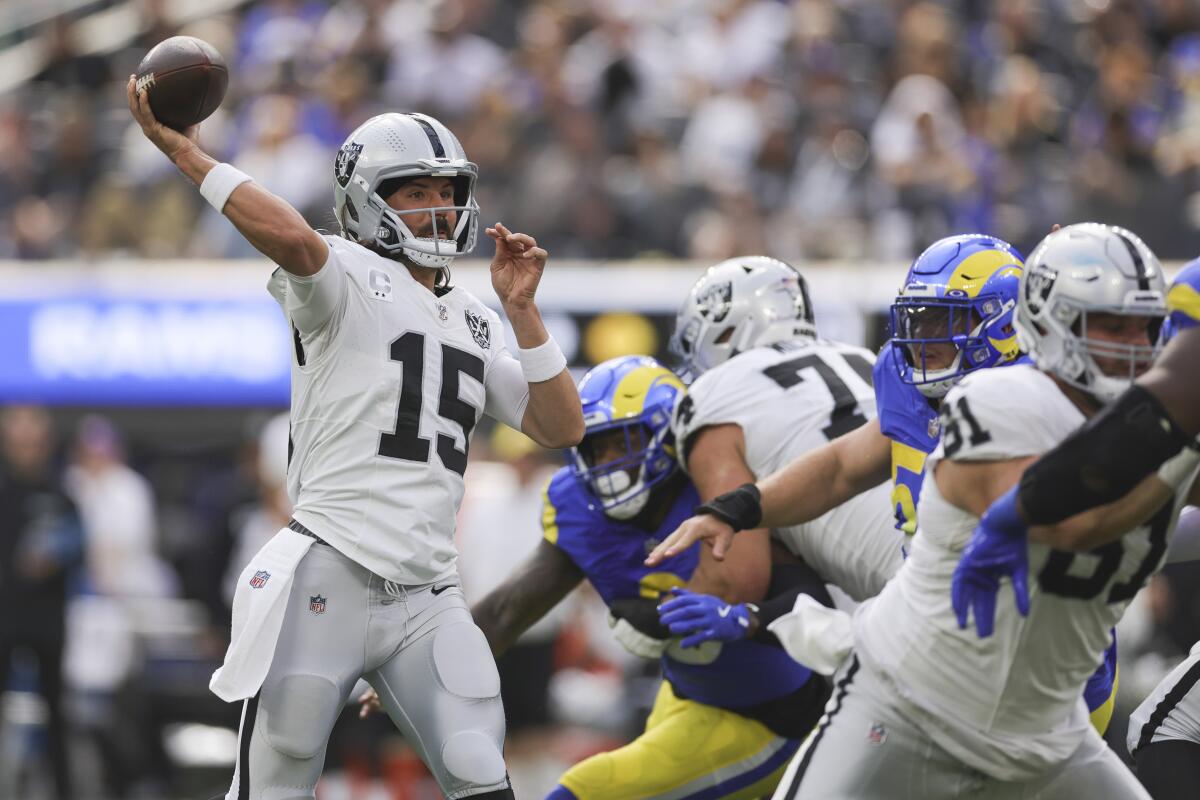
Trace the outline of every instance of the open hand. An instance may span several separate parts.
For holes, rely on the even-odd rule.
[[[493,288],[505,309],[524,309],[533,303],[535,294],[548,258],[547,251],[537,246],[536,240],[527,234],[510,232],[502,223],[497,222],[494,227],[487,228],[485,233],[495,241],[495,252],[490,267]]]
[[[1009,577],[1012,581],[1017,609],[1021,615],[1027,615],[1029,610],[1028,579],[1028,547],[1026,536],[1015,537],[990,530],[982,520],[970,539],[952,576],[951,595],[952,605],[960,628],[967,627],[969,614],[974,616],[977,635],[982,638],[991,636],[994,629],[996,598],[1002,578]]]
[[[649,553],[644,563],[649,566],[657,565],[666,559],[686,550],[698,541],[704,541],[712,547],[712,554],[715,560],[724,560],[725,555],[733,541],[734,531],[732,527],[716,517],[709,514],[702,514],[687,519]]]
[[[127,97],[131,113],[148,139],[174,162],[183,153],[198,146],[198,137],[199,125],[192,125],[182,133],[164,125],[156,119],[150,106],[147,90],[137,91],[136,86],[136,76],[130,75],[127,85]]]

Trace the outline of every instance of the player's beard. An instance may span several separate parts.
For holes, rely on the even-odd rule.
[[[434,229],[436,224],[438,239],[449,240],[453,239],[453,232],[450,226],[449,220],[443,216],[435,217],[436,223],[432,222],[421,227],[420,229],[413,232],[414,238],[429,239],[434,238]]]

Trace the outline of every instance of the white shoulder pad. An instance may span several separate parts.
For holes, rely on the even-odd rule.
[[[756,349],[742,354],[706,372],[688,387],[687,393],[677,406],[672,425],[680,464],[686,470],[686,449],[690,438],[705,427],[730,423],[741,424],[744,416],[756,397],[761,397],[763,377],[760,359],[755,358],[762,349]]]
[[[947,394],[941,409],[942,436],[939,446],[933,455],[933,459],[948,458],[961,461],[1000,460],[1037,455],[1050,450],[1084,422],[1085,418],[1049,376],[1029,364],[982,370],[967,377]]]

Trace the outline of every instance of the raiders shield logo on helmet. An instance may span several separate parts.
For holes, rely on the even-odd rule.
[[[470,332],[475,341],[482,349],[489,349],[490,345],[490,326],[487,319],[467,309],[464,312],[467,325]]]
[[[712,322],[718,323],[724,320],[731,308],[732,294],[732,283],[727,281],[707,288],[697,298],[697,304],[701,315],[711,318]]]
[[[335,159],[335,178],[339,186],[344,189],[349,183],[353,174],[357,161],[363,150],[363,144],[348,142],[339,149]]]

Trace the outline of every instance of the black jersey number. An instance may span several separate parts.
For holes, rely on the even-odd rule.
[[[423,401],[424,357],[424,334],[410,331],[393,341],[390,348],[390,359],[404,364],[394,433],[381,433],[378,452],[381,456],[425,463],[429,461],[430,439],[420,436],[419,427]],[[459,397],[460,375],[465,374],[482,383],[484,378],[484,362],[476,355],[442,343],[442,371],[438,410],[438,415],[461,425],[465,443],[462,449],[457,448],[455,437],[437,433],[437,453],[443,464],[460,475],[465,474],[470,436],[476,421],[478,409]]]
[[[813,369],[826,386],[834,401],[834,407],[830,417],[830,424],[821,430],[829,440],[835,439],[859,427],[867,422],[853,393],[831,365],[818,353],[808,354],[776,364],[764,370],[764,374],[785,390],[805,381],[800,372],[809,368]],[[870,385],[872,382],[872,369],[869,361],[858,354],[846,353],[837,355]]]
[[[979,446],[992,440],[991,434],[980,426],[969,406],[966,397],[961,397],[957,401],[946,403],[941,412],[944,452],[949,459],[959,452],[964,442],[960,421],[965,424],[968,436],[966,441],[972,446]]]
[[[1093,550],[1089,553],[1098,559],[1092,574],[1085,576],[1067,574],[1078,554],[1065,551],[1052,550],[1038,577],[1042,589],[1048,593],[1064,597],[1086,600],[1094,599],[1101,593],[1118,568],[1124,553],[1123,542],[1116,540]],[[1173,514],[1174,497],[1150,519],[1150,546],[1141,563],[1127,581],[1113,585],[1108,594],[1107,603],[1117,603],[1129,600],[1140,590],[1160,562],[1167,548],[1167,534]]]

